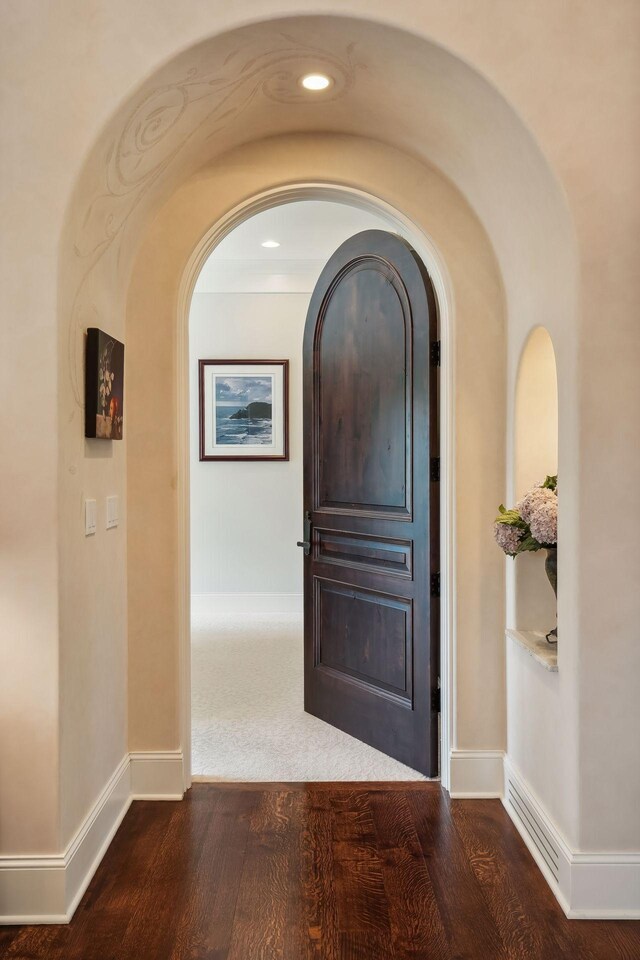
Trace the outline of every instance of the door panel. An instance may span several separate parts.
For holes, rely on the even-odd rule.
[[[438,484],[430,480],[430,458],[437,456],[437,385],[435,371],[430,365],[430,344],[437,336],[436,304],[431,282],[419,258],[403,239],[383,231],[365,231],[340,246],[320,276],[309,306],[304,343],[304,501],[311,520],[310,544],[305,561],[305,710],[426,774],[436,776],[438,751],[437,709],[433,698],[438,676],[439,601],[429,589],[439,558]]]
[[[390,596],[369,590],[360,590],[339,583],[316,579],[318,594],[318,618],[316,666],[331,670],[346,680],[357,680],[371,692],[386,696],[391,693],[410,704],[411,693],[411,604],[409,600]]]
[[[410,469],[410,454],[407,444],[410,434],[408,421],[411,401],[410,366],[407,353],[410,348],[409,305],[399,277],[391,265],[378,257],[367,257],[349,264],[327,295],[317,329],[318,368],[323,374],[316,379],[315,430],[318,441],[319,471],[318,508],[339,508],[351,512],[409,514],[407,479]],[[332,430],[320,430],[320,424],[332,424]],[[345,327],[345,316],[351,319]]]
[[[411,576],[412,566],[412,545],[410,541],[337,531],[325,530],[317,528],[315,541],[316,547],[315,558],[337,564],[344,564],[356,568],[382,571],[395,576]]]

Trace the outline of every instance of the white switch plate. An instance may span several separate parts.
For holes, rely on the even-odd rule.
[[[119,517],[118,514],[118,497],[114,495],[106,498],[106,528],[110,529],[118,526]]]
[[[95,499],[85,499],[85,536],[95,535],[96,531],[97,521],[97,503]]]

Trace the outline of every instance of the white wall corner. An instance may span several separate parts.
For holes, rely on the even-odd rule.
[[[69,922],[106,852],[132,801],[136,799],[179,800],[183,798],[183,755],[181,750],[176,751],[133,753],[124,756],[63,853],[52,855],[0,856],[0,924],[36,924]]]
[[[131,770],[131,793],[132,799],[179,800],[184,796],[184,766],[182,750],[168,751],[132,752],[130,756]]]
[[[589,853],[573,851],[531,787],[509,757],[504,757],[505,792],[503,799],[504,806],[568,918],[573,919],[640,919],[640,852]]]
[[[504,790],[503,762],[504,754],[502,750],[450,750],[450,777],[449,794],[454,799],[461,799],[502,798]]]

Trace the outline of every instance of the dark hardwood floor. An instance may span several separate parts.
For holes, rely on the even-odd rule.
[[[638,960],[640,956],[640,922],[567,921],[498,800],[450,801],[436,783],[396,784],[341,784],[195,785],[183,802],[134,802],[69,926],[11,927],[0,929],[0,957],[57,960],[306,960],[432,960],[460,958],[484,960],[564,960]]]

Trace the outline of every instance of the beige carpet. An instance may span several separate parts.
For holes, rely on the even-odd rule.
[[[405,780],[423,780],[422,775],[303,711],[302,617],[295,615],[209,615],[197,614],[192,623],[192,762],[194,776],[215,780],[248,781]]]

